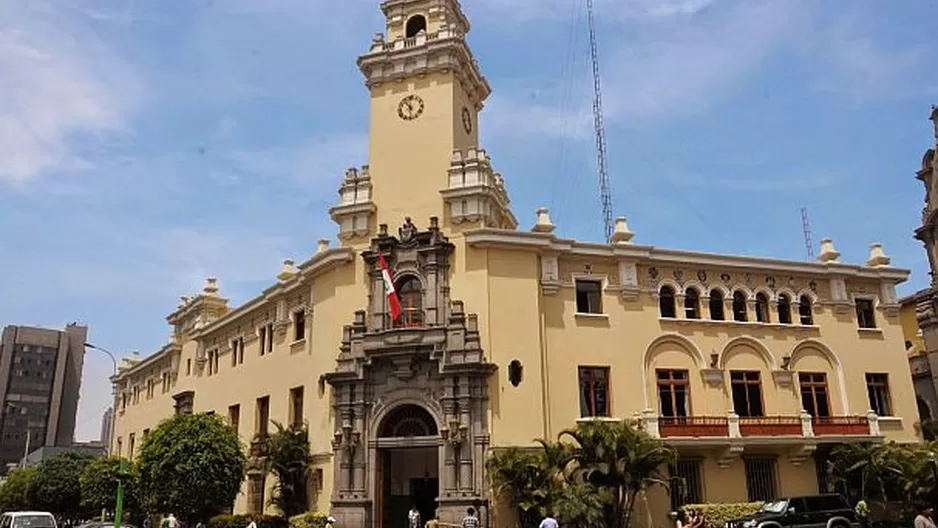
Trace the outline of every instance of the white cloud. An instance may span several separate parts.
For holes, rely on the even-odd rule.
[[[243,174],[251,177],[284,179],[299,188],[323,190],[327,192],[337,192],[346,168],[360,166],[367,163],[368,136],[363,134],[343,134],[310,141],[298,146],[282,147],[254,150],[239,150],[231,153],[229,157]]]
[[[73,146],[74,139],[101,142],[104,134],[124,129],[128,113],[133,109],[139,90],[129,71],[81,22],[82,13],[38,0],[10,0],[0,3],[0,82],[4,95],[0,100],[0,181],[22,183],[54,168],[69,171],[92,168],[94,163],[83,158]]]

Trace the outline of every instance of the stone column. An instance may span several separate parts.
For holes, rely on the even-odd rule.
[[[457,459],[459,462],[459,490],[464,492],[472,490],[473,486],[472,471],[473,473],[473,462],[471,454],[471,447],[474,439],[473,428],[471,427],[472,421],[469,384],[471,380],[468,378],[461,378],[459,388],[459,405],[460,417],[459,421],[460,425],[467,432],[458,447]],[[469,457],[463,456],[466,451],[470,453]]]

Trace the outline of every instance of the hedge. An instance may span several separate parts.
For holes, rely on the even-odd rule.
[[[259,515],[239,514],[235,515],[223,514],[210,518],[208,525],[209,528],[246,528],[253,519],[258,528],[290,528],[287,519],[277,516]]]
[[[326,526],[327,515],[317,512],[307,512],[291,517],[289,520],[289,528],[325,528]]]
[[[681,508],[685,514],[690,512],[699,510],[703,515],[710,526],[717,528],[722,528],[726,521],[749,516],[757,512],[763,506],[764,502],[752,502],[754,503],[700,504],[686,505]]]

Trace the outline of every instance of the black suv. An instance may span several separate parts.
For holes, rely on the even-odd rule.
[[[781,499],[768,502],[758,512],[751,516],[734,520],[727,522],[724,528],[855,528],[858,523],[856,513],[843,496],[834,494],[800,496]]]

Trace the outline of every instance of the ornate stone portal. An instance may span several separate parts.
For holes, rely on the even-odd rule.
[[[436,514],[441,521],[458,522],[471,505],[486,515],[484,465],[489,438],[487,415],[489,378],[497,367],[485,359],[480,345],[477,315],[464,313],[463,303],[449,299],[449,260],[455,248],[438,229],[438,221],[434,216],[427,231],[419,231],[408,219],[400,231],[401,239],[390,236],[384,224],[363,256],[369,280],[369,309],[355,312],[353,324],[344,327],[342,344],[335,371],[323,376],[333,389],[335,419],[332,512],[341,526],[388,527],[390,514],[396,523],[401,521],[391,506],[390,473],[402,471],[390,462],[392,454],[423,452],[434,456],[436,468],[421,468],[428,475],[435,474],[436,490],[396,490],[397,496],[436,493]],[[384,256],[405,312],[397,321],[391,321],[379,257]]]

